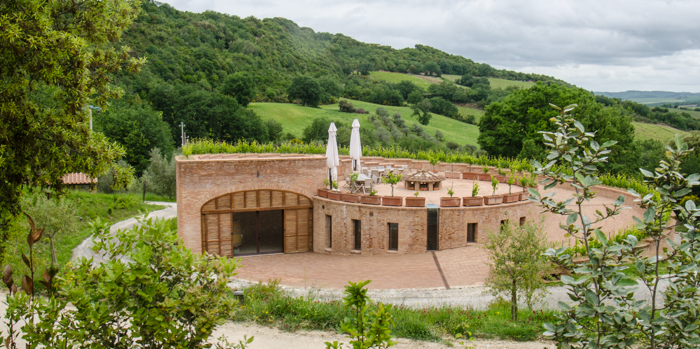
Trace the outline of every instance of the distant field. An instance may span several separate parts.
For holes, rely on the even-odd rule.
[[[468,115],[473,115],[475,116],[475,120],[478,122],[483,115],[484,115],[485,111],[478,109],[470,108],[461,106],[457,106],[458,109],[460,114],[467,116]]]
[[[629,99],[637,103],[649,105],[650,104],[674,104],[678,103],[681,104],[685,103],[685,99],[679,99],[671,97],[659,97],[657,98],[633,98]]]
[[[689,113],[692,117],[700,119],[700,111],[691,110],[675,109],[670,109],[670,111],[673,111],[679,113],[679,114],[685,112]]]
[[[633,122],[635,129],[635,138],[641,140],[652,139],[656,139],[665,142],[671,140],[675,137],[675,133],[684,136],[689,132],[682,131],[668,126],[653,124]]]
[[[505,88],[510,86],[514,86],[522,88],[528,88],[535,84],[531,82],[517,81],[495,78],[488,78],[492,88]],[[446,80],[454,82],[462,76],[457,75],[443,74],[442,77]]]
[[[388,72],[378,71],[370,72],[370,76],[375,79],[379,80],[383,80],[392,83],[398,83],[404,80],[409,81],[427,90],[432,83],[416,75]]]
[[[338,104],[330,105],[325,105],[320,108],[303,107],[298,105],[285,103],[250,103],[249,108],[265,119],[271,118],[281,123],[285,132],[290,132],[298,138],[302,137],[303,129],[312,123],[313,119],[317,117],[327,117],[333,120],[339,120],[350,126],[354,118],[358,118],[361,124],[367,125],[368,114],[358,114],[340,113]],[[423,126],[426,132],[433,136],[438,129],[443,133],[445,140],[454,142],[461,145],[468,144],[477,145],[476,141],[479,133],[477,126],[468,124],[440,115],[433,114],[428,126]],[[382,106],[391,114],[399,112],[409,125],[417,120],[411,116],[412,110],[408,107]],[[357,108],[362,108],[369,111],[373,114],[380,105],[354,100],[348,100]]]

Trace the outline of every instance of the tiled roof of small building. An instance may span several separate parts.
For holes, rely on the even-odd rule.
[[[70,173],[63,176],[62,180],[64,184],[73,185],[75,185],[97,183],[97,179],[95,178],[91,178],[85,174],[83,173]]]

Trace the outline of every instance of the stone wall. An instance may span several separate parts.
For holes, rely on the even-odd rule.
[[[373,254],[393,253],[404,254],[425,252],[427,248],[427,208],[394,207],[354,204],[326,199],[315,196],[314,201],[314,252],[346,254],[350,253]],[[490,206],[450,208],[439,208],[439,249],[443,250],[467,246],[467,223],[477,223],[476,243],[483,243],[489,230],[497,230],[502,221],[510,220],[519,225],[521,217],[528,221],[537,218],[537,210],[535,205],[527,200],[515,203]],[[398,251],[388,251],[388,223],[399,223]],[[361,250],[354,250],[354,220],[360,220],[362,229]],[[329,238],[326,221],[327,215],[332,217],[332,247],[329,247]]]
[[[313,197],[318,189],[324,187],[322,182],[326,175],[325,156],[288,155],[272,154],[233,154],[229,155],[213,155],[177,156],[176,162],[178,233],[188,248],[197,253],[202,253],[201,209],[204,204],[213,198],[229,193],[240,191],[260,189],[273,189],[290,191]]]
[[[523,217],[527,222],[538,218],[538,213],[536,205],[529,201],[520,201],[515,203],[486,206],[451,208],[440,208],[439,225],[439,246],[440,250],[467,246],[467,228],[469,223],[476,223],[477,227],[475,239],[477,243],[484,243],[489,231],[493,231],[498,230],[502,221],[508,220],[519,225]]]
[[[388,249],[388,223],[399,223],[398,252],[389,252],[403,254],[425,252],[427,244],[427,208],[394,207],[354,204],[326,199],[316,196],[314,200],[314,235],[313,240],[314,252],[320,252],[346,254],[350,253],[377,254],[387,253]],[[362,230],[361,251],[354,251],[354,231],[353,220],[360,220]],[[326,215],[332,216],[332,248],[329,248],[328,233],[326,229]]]

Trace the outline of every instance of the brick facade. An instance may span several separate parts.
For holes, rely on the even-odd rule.
[[[247,190],[264,189],[273,189],[291,191],[313,198],[318,188],[323,188],[322,182],[326,174],[325,156],[315,155],[256,154],[248,155],[229,154],[231,155],[198,155],[187,157],[178,155],[176,163],[178,233],[188,248],[197,253],[202,253],[202,237],[201,208],[207,201],[224,194]]]

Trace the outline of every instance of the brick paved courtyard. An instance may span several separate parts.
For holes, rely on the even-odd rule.
[[[477,246],[407,255],[331,255],[311,253],[263,255],[242,257],[242,267],[238,269],[238,278],[249,281],[265,281],[278,278],[283,285],[328,288],[342,288],[349,281],[372,280],[369,288],[383,289],[396,288],[442,288],[446,286],[440,274],[436,260],[440,265],[447,284],[451,287],[482,284],[488,274],[488,267],[484,263],[486,256],[485,250]]]

